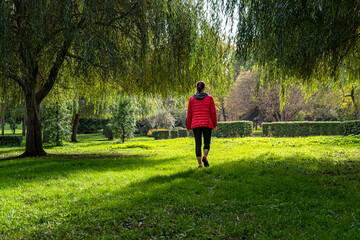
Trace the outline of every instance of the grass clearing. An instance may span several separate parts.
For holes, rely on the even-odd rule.
[[[109,141],[100,134],[78,136],[79,144],[67,143],[63,147],[45,146],[49,156],[43,158],[2,160],[22,153],[23,148],[0,148],[0,239],[91,239],[95,238],[106,239],[120,238],[133,239],[181,239],[209,238],[220,239],[355,239],[360,238],[360,136],[329,136],[298,138],[239,138],[213,139],[209,156],[210,168],[198,169],[194,155],[194,140],[190,138],[160,140],[144,137],[136,138],[123,144],[117,141]]]

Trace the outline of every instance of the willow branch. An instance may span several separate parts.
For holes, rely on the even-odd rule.
[[[55,61],[50,71],[48,78],[46,82],[42,87],[36,94],[36,99],[38,103],[42,103],[40,102],[45,98],[52,88],[58,75],[60,69],[67,55],[67,53],[70,47],[72,42],[72,38],[70,37],[66,39],[65,40],[61,48],[57,54],[56,60]]]

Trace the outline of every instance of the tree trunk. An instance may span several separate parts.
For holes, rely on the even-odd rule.
[[[59,121],[59,106],[57,102],[56,118],[56,145],[59,146],[61,145],[60,136]]]
[[[350,96],[352,100],[353,104],[355,108],[356,113],[355,114],[356,119],[359,120],[360,118],[360,116],[359,109],[355,100],[354,92],[355,90],[356,89],[352,88]]]
[[[25,136],[26,134],[25,127],[26,129],[26,118],[24,117],[22,121],[22,135]]]
[[[78,142],[77,139],[77,133],[79,122],[80,113],[79,115],[78,112],[75,116],[73,124],[72,131],[71,142]]]
[[[5,117],[1,117],[1,121],[2,135],[4,135],[5,129]]]
[[[39,105],[36,100],[35,94],[30,92],[25,94],[26,107],[27,111],[27,128],[26,143],[26,147],[25,151],[22,155],[22,157],[32,157],[45,156],[46,154],[43,148],[42,142],[41,125],[39,111]]]
[[[225,121],[227,121],[225,111],[224,101],[221,101],[221,105],[223,117],[224,122]]]

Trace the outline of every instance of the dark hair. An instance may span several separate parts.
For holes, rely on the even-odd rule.
[[[201,81],[198,81],[196,84],[197,91],[200,92],[205,88],[205,82]]]

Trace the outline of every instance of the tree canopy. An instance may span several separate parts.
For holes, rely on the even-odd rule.
[[[251,1],[243,0],[225,0],[229,15],[233,17],[238,14],[237,45],[237,54],[243,61],[251,61],[265,69],[270,79],[277,80],[281,77],[281,81],[287,83],[295,81],[308,84],[319,83],[329,83],[339,81],[345,77],[350,82],[359,82],[359,52],[360,36],[359,32],[360,22],[360,2],[356,0],[339,1],[329,0],[255,0]]]
[[[179,93],[187,93],[196,81],[208,76],[215,86],[217,82],[217,74],[212,71],[212,75],[208,74],[215,62],[226,63],[227,51],[215,51],[220,45],[221,39],[216,28],[212,26],[204,11],[201,1],[183,0],[168,1],[164,0],[151,1],[147,0],[79,0],[6,0],[0,2],[0,71],[1,79],[10,79],[20,85],[25,96],[28,124],[25,156],[40,156],[46,154],[42,148],[39,109],[40,104],[49,93],[61,75],[70,75],[67,81],[72,82],[82,78],[86,79],[96,74],[97,79],[118,84],[126,93],[148,92],[166,94],[170,92]]]

